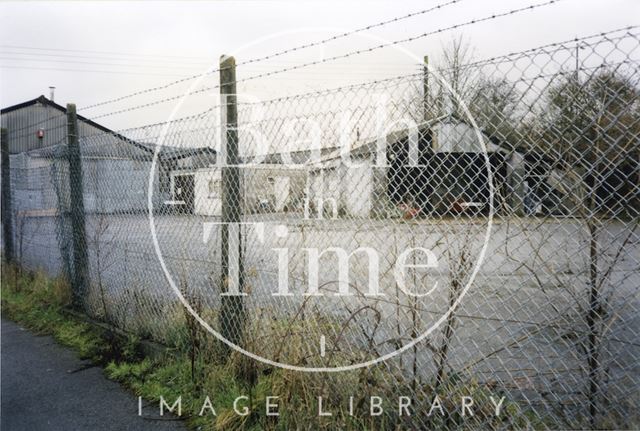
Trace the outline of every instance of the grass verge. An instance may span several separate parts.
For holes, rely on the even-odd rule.
[[[447,410],[454,411],[458,396],[466,395],[482,401],[499,394],[476,382],[449,380],[437,394],[432,385],[422,384],[418,391],[408,385],[402,387],[403,376],[396,375],[383,364],[349,372],[321,374],[296,372],[265,366],[236,353],[223,355],[205,332],[190,324],[187,315],[176,325],[183,325],[183,338],[171,352],[154,359],[142,356],[138,338],[121,334],[87,322],[69,313],[70,289],[65,280],[49,278],[40,273],[26,272],[12,266],[2,265],[1,295],[3,315],[38,333],[53,335],[58,342],[77,351],[80,357],[105,367],[105,375],[127,387],[133,392],[158,406],[162,397],[170,406],[181,396],[182,416],[191,428],[201,430],[240,430],[339,429],[354,430],[436,428],[474,429],[537,428],[540,424],[535,417],[519,410],[516,404],[506,401],[503,408],[505,413],[501,418],[492,417],[490,403],[476,410],[473,420],[463,420],[457,412],[444,416],[427,414],[434,396],[438,396]],[[411,416],[399,414],[398,405],[399,397],[412,396],[415,408]],[[382,414],[371,415],[371,397],[381,397]],[[269,402],[278,404],[278,417],[267,414]],[[324,398],[322,411],[331,412],[331,416],[319,416],[319,397]],[[296,343],[292,337],[287,344]]]

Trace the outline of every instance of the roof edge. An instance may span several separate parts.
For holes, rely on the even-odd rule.
[[[0,110],[0,114],[5,114],[27,107],[32,106],[38,103],[48,106],[61,112],[66,113],[67,111],[66,107],[58,104],[42,95],[38,97],[25,102],[4,108]],[[103,132],[111,134],[115,137],[141,149],[148,152],[153,152],[149,148],[134,141],[96,122],[81,115],[77,114],[77,119]]]

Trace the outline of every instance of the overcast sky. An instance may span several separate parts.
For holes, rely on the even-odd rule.
[[[261,1],[136,2],[0,2],[0,104],[4,107],[47,94],[49,85],[56,86],[56,101],[60,103],[75,102],[79,108],[201,72],[215,65],[222,53],[233,53],[239,62],[423,9],[446,2],[442,0],[416,1],[298,1]],[[546,7],[423,38],[399,46],[418,57],[428,53],[436,60],[442,45],[461,33],[475,47],[474,56],[479,59],[548,43],[636,24],[640,15],[640,0],[564,0]],[[541,0],[465,0],[437,11],[371,30],[367,33],[256,64],[239,67],[238,76],[244,77],[376,45],[382,40],[397,40],[535,3]],[[416,59],[404,51],[385,49],[345,60],[253,82],[246,88],[264,97],[325,88],[417,71]],[[153,120],[138,111],[133,115],[113,115],[99,121],[117,129]],[[135,106],[140,99],[132,98],[120,103],[82,112],[89,117]],[[165,90],[153,94],[160,98],[174,94]],[[154,116],[166,114],[155,110]]]

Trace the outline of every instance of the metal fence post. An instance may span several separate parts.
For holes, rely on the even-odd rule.
[[[220,327],[222,336],[229,341],[236,344],[242,339],[244,326],[244,307],[243,300],[244,276],[240,226],[242,195],[240,180],[238,146],[237,116],[236,75],[234,56],[221,56],[220,61],[220,81],[222,140],[221,151],[222,162],[221,167],[221,196],[222,200],[221,217],[221,298]]]
[[[75,104],[67,104],[67,153],[69,165],[70,214],[72,233],[72,254],[73,260],[71,280],[74,307],[81,309],[84,304],[85,295],[88,285],[88,260],[86,238],[82,171],[80,147],[79,148],[78,125]]]
[[[0,132],[1,154],[1,207],[1,217],[3,228],[4,256],[7,263],[11,263],[14,259],[13,230],[11,199],[10,161],[8,139],[8,133],[6,128],[2,128]]]

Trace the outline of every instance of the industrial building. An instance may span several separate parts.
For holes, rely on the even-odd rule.
[[[0,113],[2,128],[6,128],[11,164],[12,182],[14,186],[14,209],[19,212],[28,211],[31,215],[53,213],[58,208],[65,208],[65,202],[61,199],[68,197],[68,164],[66,160],[67,126],[67,109],[42,95],[32,100],[2,109]],[[147,211],[148,206],[147,192],[153,157],[156,148],[153,143],[139,143],[78,114],[78,133],[82,161],[84,205],[87,213],[137,213]],[[178,148],[164,145],[159,153],[154,173],[153,210],[161,210],[172,204],[173,179],[181,172],[191,172],[215,159],[215,150],[207,148]],[[184,213],[184,202],[178,201],[177,206]]]
[[[490,207],[490,195],[493,188],[493,209],[498,212],[508,210],[520,214],[536,214],[548,208],[570,214],[575,211],[577,201],[567,197],[584,188],[580,180],[566,175],[549,164],[542,164],[543,156],[519,150],[505,142],[475,128],[455,115],[447,114],[421,124],[413,130],[401,130],[387,135],[382,142],[370,141],[354,146],[348,150],[337,150],[309,166],[308,188],[310,205],[315,214],[365,218],[383,218],[401,214],[408,218],[420,216],[445,216],[459,214],[488,214]]]

